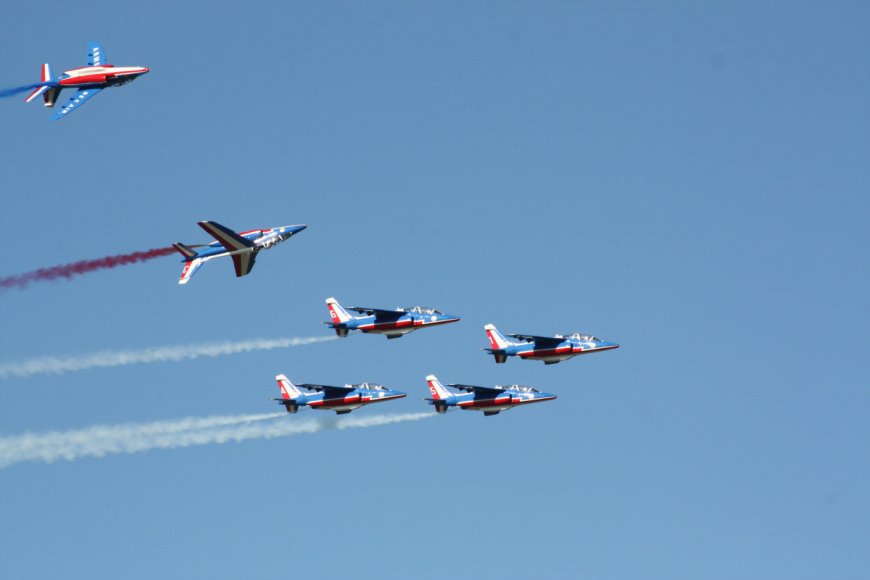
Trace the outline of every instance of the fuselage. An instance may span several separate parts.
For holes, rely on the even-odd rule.
[[[415,313],[413,308],[404,311],[398,317],[386,320],[375,315],[355,317],[345,323],[349,330],[358,330],[364,333],[385,334],[406,334],[420,328],[445,324],[459,321],[459,317],[430,310],[428,312],[424,309]]]
[[[54,81],[59,87],[104,87],[121,85],[129,82],[150,71],[148,67],[117,67],[109,65],[83,67],[67,70]]]
[[[504,349],[507,356],[517,356],[523,359],[540,360],[546,363],[559,362],[575,356],[619,348],[618,344],[609,341],[568,338],[557,344],[540,347],[535,343],[519,344],[511,345]]]
[[[486,394],[478,392],[463,394],[456,394],[446,399],[437,401],[449,407],[455,407],[466,410],[474,410],[488,412],[504,411],[517,406],[548,401],[556,399],[556,395],[542,392],[530,387],[520,386],[511,386],[496,394]]]
[[[395,391],[381,387],[370,388],[359,386],[340,397],[327,398],[326,392],[299,395],[295,400],[298,406],[308,406],[315,409],[334,411],[350,411],[365,405],[393,400],[406,397],[406,393]]]
[[[257,229],[239,233],[239,235],[253,243],[251,247],[230,252],[218,241],[214,241],[197,251],[197,258],[213,258],[221,256],[242,253],[255,252],[264,249],[268,249],[302,231],[308,227],[305,225],[291,225],[267,229]]]

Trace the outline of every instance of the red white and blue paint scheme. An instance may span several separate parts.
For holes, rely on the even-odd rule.
[[[449,387],[464,392],[456,393],[451,391],[441,384],[435,375],[427,375],[426,380],[432,397],[424,399],[434,406],[437,413],[442,414],[447,412],[448,408],[453,407],[466,410],[482,411],[485,416],[491,416],[518,406],[553,400],[557,398],[555,395],[542,392],[533,387],[522,385],[517,385],[485,387],[461,384],[448,384]]]
[[[340,386],[333,386],[314,384],[304,384],[294,385],[284,374],[276,376],[281,395],[281,399],[274,399],[285,406],[288,413],[296,413],[300,407],[307,406],[313,409],[333,411],[337,414],[346,414],[364,405],[388,401],[406,397],[406,393],[392,390],[380,385],[368,383]],[[300,389],[305,389],[312,392],[309,394],[303,393]]]
[[[619,348],[618,344],[611,342],[583,333],[557,334],[551,337],[517,334],[506,335],[519,341],[510,341],[496,329],[495,325],[488,324],[484,327],[492,348],[483,349],[494,356],[496,363],[505,363],[508,357],[516,356],[522,359],[543,361],[546,365],[555,364],[575,356]]]
[[[54,120],[62,119],[104,89],[124,85],[151,71],[146,67],[138,66],[120,67],[109,64],[104,50],[99,42],[90,41],[88,45],[88,66],[68,70],[56,78],[52,78],[51,66],[47,63],[43,64],[40,82],[24,102],[30,102],[42,94],[45,107],[53,107],[61,91],[65,88],[77,89],[70,100],[53,115]]]
[[[323,323],[334,329],[338,336],[345,337],[352,331],[357,330],[363,333],[383,334],[389,339],[399,338],[406,334],[422,328],[446,324],[459,321],[460,317],[443,313],[435,309],[418,306],[407,308],[398,308],[393,310],[359,307],[342,307],[335,298],[327,298],[326,302],[332,321]],[[351,315],[348,310],[358,312],[359,316]]]
[[[217,240],[207,245],[187,246],[177,242],[173,244],[176,250],[183,255],[185,265],[178,283],[182,285],[187,284],[195,272],[206,262],[219,257],[231,256],[237,277],[246,276],[252,269],[259,250],[268,249],[302,231],[307,228],[307,225],[291,225],[265,229],[258,229],[237,233],[213,221],[202,221],[197,224]]]

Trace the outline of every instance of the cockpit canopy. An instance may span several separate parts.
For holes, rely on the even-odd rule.
[[[594,336],[583,333],[575,332],[571,333],[557,334],[554,336],[557,338],[563,338],[574,339],[589,342],[602,342],[602,339],[598,338]]]
[[[433,308],[426,307],[422,306],[415,306],[413,307],[407,307],[399,308],[398,310],[411,313],[426,314],[443,314],[443,313]]]
[[[384,391],[389,390],[383,386],[378,384],[368,383],[365,382],[363,383],[351,385],[355,388],[362,389],[380,391]]]
[[[503,390],[517,391],[525,393],[538,393],[542,392],[533,387],[526,385],[521,385],[517,384],[515,385],[503,386]]]

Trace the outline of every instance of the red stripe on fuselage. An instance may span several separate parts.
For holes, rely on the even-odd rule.
[[[314,407],[324,407],[343,406],[349,404],[353,404],[361,402],[361,396],[357,394],[341,398],[327,399],[323,399],[319,401],[313,401],[309,403],[309,406]]]
[[[510,396],[503,396],[490,399],[477,400],[461,401],[457,403],[457,406],[464,408],[483,408],[497,406],[502,406],[515,404]]]
[[[373,323],[360,326],[358,330],[391,330],[413,326],[413,320],[402,320],[395,322]]]
[[[534,350],[516,353],[517,355],[523,358],[543,358],[568,354],[572,354],[574,351],[570,345],[565,347],[560,347],[553,349]]]
[[[102,74],[95,74],[91,75],[85,75],[63,79],[58,82],[62,86],[96,85],[103,84],[107,82],[108,75]]]

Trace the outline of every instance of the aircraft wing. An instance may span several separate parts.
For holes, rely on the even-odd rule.
[[[307,390],[320,391],[324,393],[325,398],[334,398],[343,397],[355,389],[355,387],[345,386],[336,386],[312,384],[298,384],[295,386],[307,389]]]
[[[100,42],[96,41],[90,41],[88,44],[88,66],[102,66],[108,63],[108,60]]]
[[[229,252],[244,250],[254,246],[253,242],[241,236],[235,232],[216,222],[210,221],[202,221],[198,223],[207,233],[213,237]]]
[[[478,393],[485,395],[494,396],[503,392],[505,389],[494,387],[485,387],[472,385],[460,384],[448,384],[447,386],[466,391]]]
[[[245,252],[231,255],[234,265],[237,278],[247,275],[252,269],[255,263],[257,252],[253,251],[251,252]]]
[[[72,111],[78,108],[85,102],[100,92],[103,88],[84,88],[79,90],[71,96],[70,100],[54,114],[53,119],[58,120],[66,116]]]
[[[544,348],[550,347],[554,347],[566,340],[563,338],[537,336],[533,335],[513,334],[507,335],[521,340],[525,340],[529,342],[533,342]]]
[[[396,319],[406,314],[406,312],[400,311],[383,309],[360,307],[349,307],[348,310],[352,310],[363,314],[376,316],[377,318],[390,319]]]

